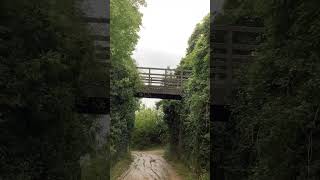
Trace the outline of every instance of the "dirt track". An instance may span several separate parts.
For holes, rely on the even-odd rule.
[[[174,171],[171,166],[167,163],[163,157],[163,150],[156,150],[152,151],[133,151],[132,154],[134,158],[134,160],[127,171],[118,179],[120,180],[182,180]]]

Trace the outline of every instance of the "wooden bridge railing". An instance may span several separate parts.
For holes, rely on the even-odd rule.
[[[183,83],[184,82],[188,79],[192,71],[184,70],[169,69],[161,68],[140,67],[138,67],[140,77],[145,86],[160,86],[170,88],[181,88]]]
[[[164,99],[181,99],[182,90],[182,86],[185,81],[189,78],[191,74],[191,70],[183,70],[159,68],[142,67],[138,67],[140,77],[144,85],[143,89],[138,93],[137,97],[161,98]]]

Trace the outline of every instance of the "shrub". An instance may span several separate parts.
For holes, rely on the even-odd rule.
[[[146,108],[144,106],[141,108],[136,112],[135,125],[133,133],[132,144],[133,147],[138,149],[142,149],[153,146],[158,145],[163,145],[166,141],[167,132],[167,128],[162,118],[163,115],[161,111],[156,109]]]

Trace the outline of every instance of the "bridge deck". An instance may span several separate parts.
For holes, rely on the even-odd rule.
[[[136,97],[149,98],[172,99],[181,99],[182,91],[182,86],[184,82],[188,79],[191,73],[191,71],[171,69],[157,68],[142,67],[138,67],[139,73],[141,79],[144,84],[143,88],[136,95]]]

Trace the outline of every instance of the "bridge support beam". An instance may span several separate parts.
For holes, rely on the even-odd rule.
[[[142,98],[152,98],[165,99],[180,100],[183,98],[179,95],[165,94],[158,94],[152,93],[153,94],[148,93],[145,93],[142,92],[135,94],[135,97]]]

